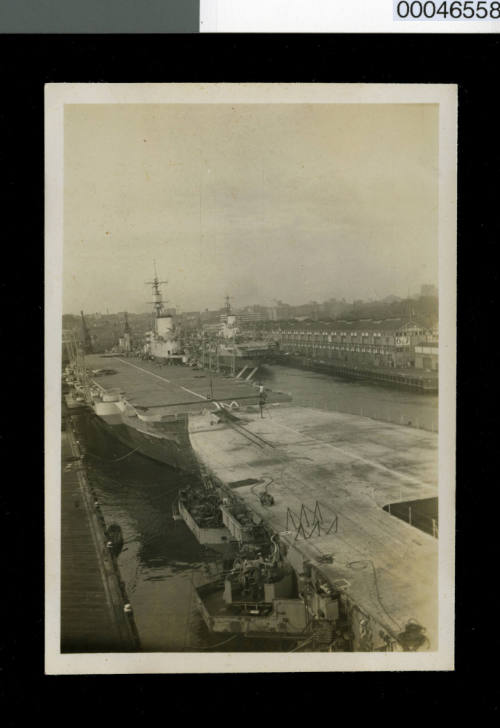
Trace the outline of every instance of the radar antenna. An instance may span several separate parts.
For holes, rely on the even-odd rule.
[[[168,282],[165,280],[159,280],[156,267],[156,261],[153,259],[154,271],[154,277],[152,281],[147,281],[146,285],[152,285],[153,301],[148,302],[153,305],[153,314],[155,318],[161,317],[165,312],[164,304],[161,292],[161,285]]]

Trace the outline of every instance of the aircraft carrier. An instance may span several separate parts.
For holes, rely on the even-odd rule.
[[[122,442],[146,456],[177,468],[196,473],[198,468],[189,443],[188,424],[189,416],[202,412],[207,409],[222,409],[234,411],[243,408],[253,408],[258,410],[262,392],[249,381],[231,378],[182,365],[164,366],[155,361],[95,354],[85,356],[85,374],[81,376],[70,371],[65,380],[76,387],[80,397],[84,400],[103,426]],[[286,394],[270,392],[265,397],[271,402],[285,402],[291,398]]]

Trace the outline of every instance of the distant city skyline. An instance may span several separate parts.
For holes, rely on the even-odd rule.
[[[436,105],[268,104],[124,105],[86,104],[65,107],[65,173],[64,312],[148,312],[154,258],[160,278],[169,281],[164,290],[166,304],[185,312],[221,308],[227,294],[236,308],[257,304],[271,307],[278,299],[295,306],[312,301],[370,299],[417,294],[423,284],[437,285],[438,135]]]
[[[343,304],[349,307],[358,304],[363,305],[389,303],[408,300],[416,300],[423,296],[438,296],[438,288],[432,284],[422,284],[420,291],[407,296],[401,297],[390,294],[379,299],[354,299],[350,300],[342,298],[332,297],[324,301],[310,300],[292,304],[288,301],[279,300],[268,306],[257,301],[251,303],[244,306],[231,305],[231,310],[235,312],[256,308],[265,309],[280,308],[284,306],[289,306],[293,309],[309,306],[316,304],[321,309],[331,303]],[[82,311],[87,316],[111,316],[122,315],[126,313],[133,315],[144,316],[152,314],[152,307],[142,310],[133,310],[129,308],[114,310],[109,309],[97,311],[92,310]],[[212,308],[194,309],[182,309],[171,306],[165,306],[166,310],[179,315],[183,314],[196,313],[202,314],[207,311],[212,313],[225,310],[226,303],[225,301],[220,305]],[[82,310],[77,312],[65,310],[64,315],[75,316],[80,319]]]

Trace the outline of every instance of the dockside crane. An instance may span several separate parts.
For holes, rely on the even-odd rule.
[[[87,354],[93,353],[93,349],[91,336],[86,323],[83,310],[80,311],[81,317],[81,325],[82,337],[84,353]]]

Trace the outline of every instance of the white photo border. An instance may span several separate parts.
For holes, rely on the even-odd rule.
[[[74,84],[57,83],[45,85],[45,494],[45,672],[50,674],[256,673],[263,672],[448,671],[454,668],[455,438],[456,384],[457,99],[458,89],[454,84],[245,84],[200,83],[174,84]],[[290,103],[325,104],[439,104],[439,471],[439,649],[435,652],[346,653],[268,653],[264,662],[262,653],[128,653],[62,654],[60,650],[60,546],[61,492],[60,455],[62,314],[64,111],[65,104],[150,104],[223,103],[268,104]]]

